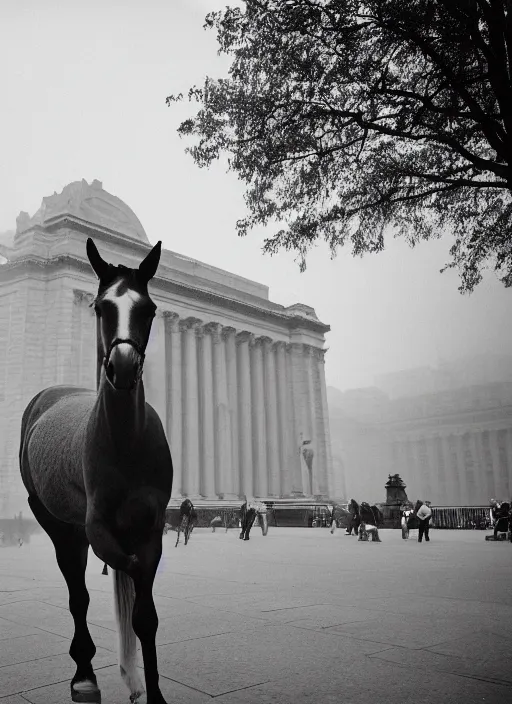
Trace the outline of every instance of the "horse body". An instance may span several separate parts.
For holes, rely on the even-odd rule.
[[[192,531],[197,520],[197,514],[192,502],[187,497],[180,506],[180,519],[178,527],[177,536],[175,547],[178,546],[180,536],[180,532],[184,532],[185,546],[187,545]]]
[[[88,547],[113,570],[115,605],[119,634],[119,658],[121,674],[130,691],[130,701],[142,704],[147,697],[137,668],[136,635],[141,642],[148,704],[166,704],[159,688],[155,639],[158,621],[152,594],[152,587],[161,555],[165,510],[171,495],[173,473],[171,455],[158,413],[146,401],[141,377],[147,342],[156,307],[147,293],[147,282],[154,276],[160,257],[160,242],[136,270],[112,266],[102,260],[91,239],[86,244],[89,260],[99,279],[99,289],[95,304],[97,318],[99,387],[97,392],[68,386],[56,386],[38,393],[27,406],[21,423],[20,470],[32,512],[53,541],[59,566],[68,586],[70,610],[76,627],[69,653],[77,666],[71,685],[72,701],[100,703],[101,697],[91,662],[96,650],[87,626],[88,594],[85,581]]]
[[[22,421],[22,442],[20,452],[20,464],[22,479],[29,495],[37,495],[43,504],[54,517],[67,522],[85,525],[87,502],[83,477],[82,458],[83,439],[91,411],[96,399],[96,394],[88,390],[62,386],[45,390],[36,395],[25,411]]]

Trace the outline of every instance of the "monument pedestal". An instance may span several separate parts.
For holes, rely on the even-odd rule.
[[[386,502],[380,506],[384,517],[384,527],[389,528],[401,528],[401,506],[410,503],[405,490],[406,486],[398,474],[388,476],[388,481],[385,486],[386,492]]]

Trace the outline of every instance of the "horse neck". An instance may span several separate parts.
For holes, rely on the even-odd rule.
[[[96,405],[96,419],[99,427],[105,429],[108,434],[110,442],[114,445],[117,453],[131,455],[135,446],[136,448],[145,430],[146,416],[146,406],[144,389],[142,379],[140,379],[135,390],[131,392],[119,392],[113,389],[107,380],[103,371],[101,378]]]

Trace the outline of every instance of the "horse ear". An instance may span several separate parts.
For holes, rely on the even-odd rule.
[[[152,249],[139,266],[139,272],[140,276],[144,281],[146,283],[153,278],[158,267],[161,255],[161,241],[159,241]]]
[[[109,268],[109,264],[103,260],[94,242],[91,238],[88,238],[86,245],[86,252],[90,263],[99,280],[105,279]]]

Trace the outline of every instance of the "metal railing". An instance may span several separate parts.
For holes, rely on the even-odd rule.
[[[476,507],[432,507],[432,527],[442,529],[486,529],[490,528],[490,511],[489,507],[480,506]]]

